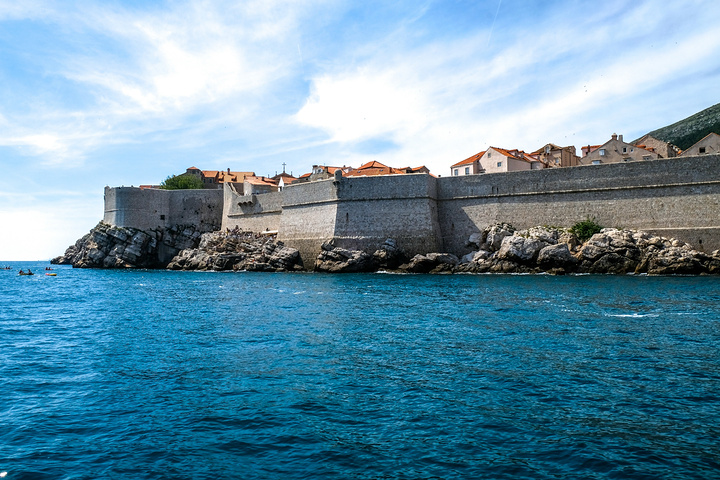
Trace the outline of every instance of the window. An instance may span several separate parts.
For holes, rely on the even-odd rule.
[[[470,173],[470,169],[469,167],[465,167],[465,175],[469,175]]]
[[[600,165],[601,163],[601,161],[599,160],[593,160],[592,163],[592,165]]]
[[[497,162],[497,167],[502,167],[502,162]]]
[[[487,155],[488,158],[491,157],[491,153],[493,152],[488,152]]]
[[[627,162],[632,161],[632,158],[630,157],[626,157],[622,159],[624,160],[622,161]]]
[[[706,147],[699,147],[699,154],[705,154],[706,152]]]
[[[454,169],[453,174],[454,176],[458,176],[459,175],[459,171],[458,169]]]
[[[641,158],[644,160],[651,160],[651,156],[649,155],[645,155]]]
[[[622,153],[627,153],[627,147],[622,147]]]
[[[599,151],[599,155],[601,156],[605,156],[606,154],[606,150],[604,149],[600,149]]]

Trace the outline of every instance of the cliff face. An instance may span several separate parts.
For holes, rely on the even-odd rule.
[[[605,229],[583,242],[568,230],[540,227],[517,231],[508,224],[494,224],[471,236],[465,243],[467,254],[461,258],[449,253],[430,252],[409,258],[391,238],[372,254],[324,243],[316,247],[316,260],[308,269],[331,273],[371,272],[385,270],[413,273],[527,273],[662,274],[720,274],[720,251],[705,253],[694,250],[689,244],[640,231]],[[165,268],[177,270],[294,271],[304,270],[299,251],[276,241],[275,237],[236,230],[231,231],[202,233],[188,226],[146,231],[109,225],[102,222],[60,256],[51,261],[55,264],[69,264],[79,268]]]
[[[202,233],[194,227],[186,226],[146,230],[114,226],[101,222],[96,227],[66,250],[65,254],[52,260],[52,264],[69,264],[77,268],[167,268],[177,270],[227,270],[282,271],[303,270],[299,252],[276,241],[274,237],[236,231]]]
[[[170,260],[182,249],[194,247],[198,245],[201,234],[194,226],[178,226],[147,230],[125,227],[119,227],[100,222],[97,226],[67,249],[64,255],[54,258],[50,263],[57,264],[69,264],[79,268],[164,268]]]

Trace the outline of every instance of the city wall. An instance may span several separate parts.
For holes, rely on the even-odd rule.
[[[456,253],[462,252],[468,235],[496,222],[507,222],[520,229],[538,225],[568,227],[585,218],[593,218],[602,226],[643,230],[682,240],[701,250],[711,251],[720,248],[720,156],[689,157],[648,161],[460,177],[438,178],[438,202],[440,210],[443,249]]]
[[[147,229],[192,221],[251,231],[278,231],[278,239],[300,250],[306,266],[311,267],[323,241],[331,241],[337,246],[372,252],[390,237],[409,254],[445,251],[461,255],[471,250],[465,244],[469,236],[496,222],[507,222],[520,229],[538,225],[568,227],[590,216],[603,226],[639,229],[686,241],[701,250],[720,249],[720,155],[615,164],[440,178],[424,174],[342,178],[286,186],[282,192],[243,196],[230,184],[222,190],[180,191],[141,190],[124,187],[106,190],[105,222]]]
[[[148,230],[169,227],[176,225],[194,225],[205,231],[211,231],[219,229],[222,223],[223,214],[222,207],[222,190],[177,190],[143,189],[132,187],[105,187],[104,208],[104,221],[112,225]]]

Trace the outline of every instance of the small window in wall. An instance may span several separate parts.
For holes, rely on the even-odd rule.
[[[601,161],[599,160],[593,160],[592,163],[594,165],[600,165],[601,163]]]
[[[166,215],[160,215],[160,219],[164,221],[166,217],[164,216]]]
[[[632,161],[632,158],[630,157],[626,157],[622,159],[624,160],[622,161],[627,162]]]
[[[627,147],[623,147],[622,149],[622,153],[627,153]]]
[[[604,149],[600,149],[599,151],[599,155],[601,156],[605,156],[606,154],[606,150]]]
[[[502,167],[502,162],[497,162],[497,167]]]
[[[465,175],[469,175],[470,173],[470,169],[469,167],[465,167]]]
[[[487,155],[488,158],[491,157],[492,152],[488,152]]]
[[[453,174],[454,176],[458,176],[459,174],[459,169],[454,169]]]
[[[706,147],[699,147],[699,154],[705,154],[706,152]]]
[[[641,158],[644,160],[651,160],[651,156],[649,155],[645,155]]]

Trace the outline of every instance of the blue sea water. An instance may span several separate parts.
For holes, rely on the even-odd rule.
[[[0,474],[9,479],[193,478],[294,479],[444,479],[459,478],[524,479],[679,479],[720,478],[720,278],[709,277],[482,275],[445,276],[372,274],[348,275],[79,270],[54,266],[57,277],[44,276],[44,264],[13,264],[14,270],[0,272]],[[19,266],[35,268],[34,277],[17,277]]]

